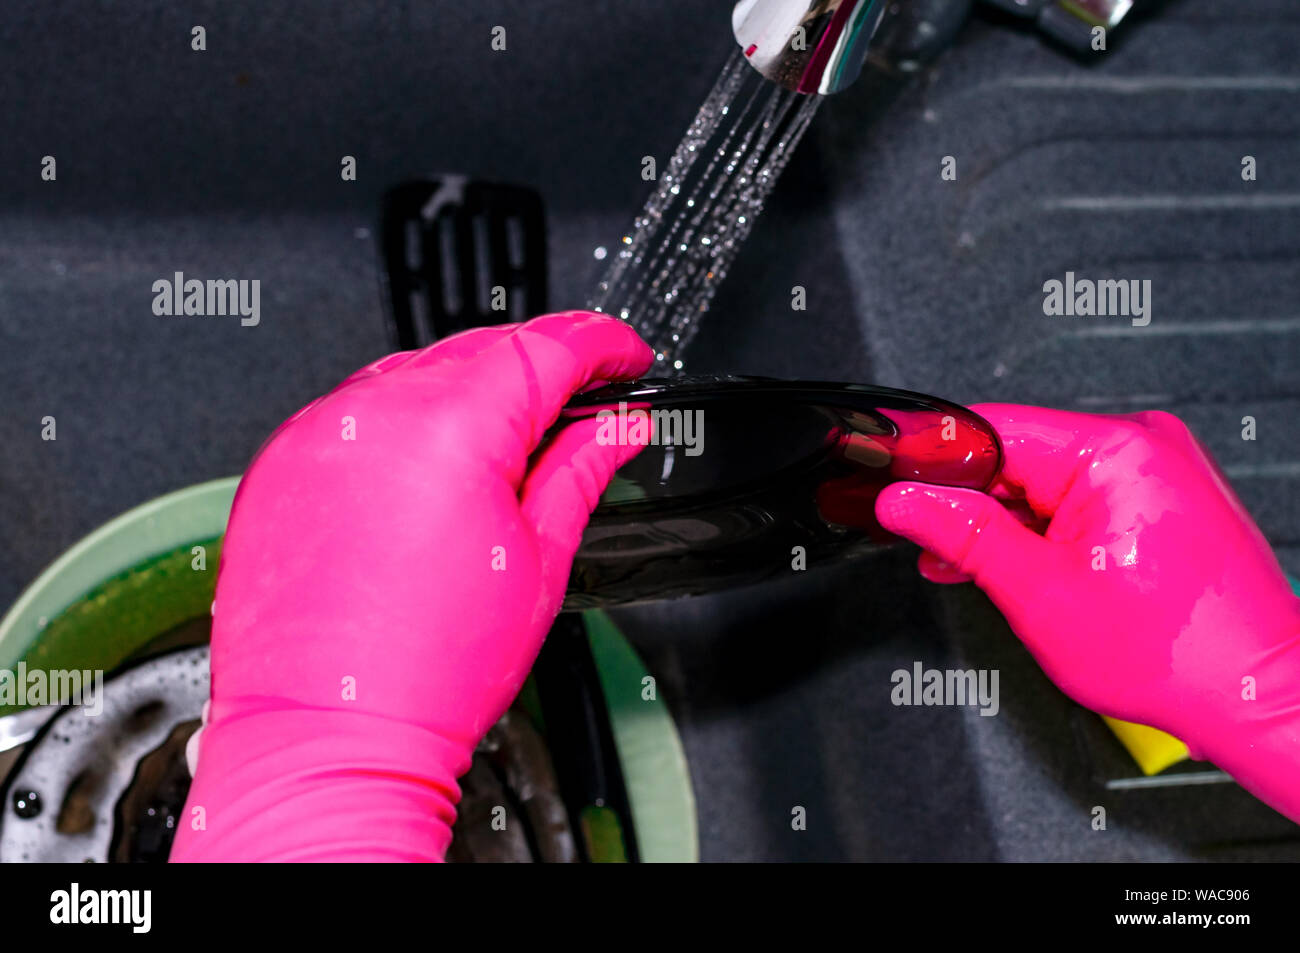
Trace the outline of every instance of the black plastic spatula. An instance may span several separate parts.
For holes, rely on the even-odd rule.
[[[410,350],[468,328],[520,321],[547,310],[547,260],[545,214],[540,195],[522,186],[483,182],[452,174],[436,178],[404,183],[385,192],[380,223],[382,253],[387,273],[391,329],[396,347]]]

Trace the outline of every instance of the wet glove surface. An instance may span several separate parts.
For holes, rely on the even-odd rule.
[[[882,491],[875,508],[881,525],[922,545],[921,572],[935,582],[973,581],[985,591],[1049,676],[1072,698],[1102,714],[1158,727],[1186,741],[1194,757],[1211,759],[1257,796],[1294,820],[1300,820],[1300,605],[1265,539],[1203,448],[1177,418],[1159,411],[1120,416],[1089,415],[1013,405],[972,406],[998,430],[1006,451],[1003,473],[989,494],[913,483],[899,483]]]

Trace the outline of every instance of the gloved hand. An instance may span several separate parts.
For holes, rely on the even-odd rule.
[[[172,853],[172,860],[435,860],[445,853],[459,795],[456,778],[468,769],[475,745],[515,697],[559,608],[581,532],[610,477],[639,447],[599,445],[596,418],[567,428],[530,461],[530,456],[570,395],[594,382],[636,378],[649,367],[653,353],[626,324],[610,317],[570,312],[518,325],[469,331],[422,350],[393,354],[359,371],[283,424],[260,450],[239,486],[225,539],[213,611],[211,705],[199,745],[197,770]]]
[[[1271,549],[1206,452],[1177,418],[1159,411],[1123,416],[1088,415],[1012,405],[973,406],[994,426],[1004,443],[1005,467],[990,494],[909,482],[884,489],[876,503],[877,518],[887,528],[923,546],[921,573],[941,583],[971,579],[986,592],[1048,675],[1075,700],[1099,713],[1160,728],[1187,742],[1193,757],[1212,760],[1258,797],[1300,822],[1300,607]]]

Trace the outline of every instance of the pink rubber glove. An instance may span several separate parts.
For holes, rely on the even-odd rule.
[[[1178,418],[1158,411],[1125,416],[1088,415],[1012,405],[973,406],[994,426],[1004,443],[1005,470],[990,494],[904,482],[890,487],[877,498],[876,516],[883,525],[923,546],[921,573],[938,582],[972,580],[986,592],[1052,680],[1078,702],[1100,713],[1160,728],[1188,743],[1194,757],[1211,760],[1271,806],[1300,822],[1300,607],[1271,549],[1205,451]],[[1012,511],[1047,524],[1041,536]]]
[[[176,861],[440,860],[448,845],[459,794],[456,778],[470,766],[473,749],[518,693],[560,605],[582,529],[614,470],[640,448],[596,443],[597,419],[569,427],[533,459],[529,457],[569,396],[593,382],[634,378],[649,368],[653,353],[624,322],[586,312],[542,317],[522,325],[469,331],[419,351],[393,354],[361,370],[283,424],[259,452],[239,486],[225,540],[213,612],[211,706],[199,746],[197,771],[171,855]]]

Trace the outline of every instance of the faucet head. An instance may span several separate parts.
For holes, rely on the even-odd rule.
[[[839,91],[852,83],[860,73],[871,39],[885,12],[887,0],[739,0],[732,12],[733,33],[750,64],[767,78],[797,92],[823,95]]]

